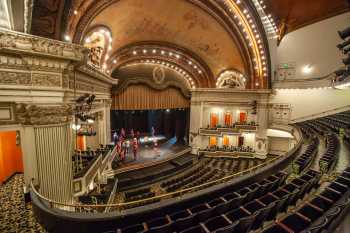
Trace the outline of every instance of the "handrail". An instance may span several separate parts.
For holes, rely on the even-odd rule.
[[[266,162],[250,168],[224,177],[217,180],[212,181],[202,184],[172,192],[152,197],[144,199],[128,202],[123,202],[112,204],[70,204],[58,202],[47,198],[40,194],[36,189],[33,183],[34,179],[32,179],[31,184],[31,188],[34,193],[43,200],[49,203],[51,208],[55,206],[67,207],[71,207],[79,209],[83,209],[85,208],[89,209],[108,208],[115,208],[120,211],[124,207],[130,205],[134,205],[147,202],[151,202],[155,200],[159,200],[166,197],[171,197],[179,195],[200,189],[211,185],[220,183],[238,176],[243,175],[259,168],[265,166],[274,162],[286,156],[289,156],[297,151],[300,147],[303,141],[301,136],[299,143],[295,145],[293,149],[288,152],[287,155],[279,155]]]
[[[112,191],[107,202],[107,204],[110,204],[113,200],[115,197],[116,190],[118,185],[118,179],[117,177],[113,187]],[[107,213],[105,212],[109,212],[110,208],[111,207],[106,207],[104,212]]]

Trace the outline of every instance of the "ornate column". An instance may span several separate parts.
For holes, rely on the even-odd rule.
[[[269,146],[268,145],[268,139],[267,134],[269,115],[268,107],[267,103],[260,103],[258,101],[257,112],[257,116],[258,130],[256,134],[256,141],[255,150],[257,154],[263,155],[267,155]]]
[[[16,113],[17,119],[23,126],[23,134],[22,138],[23,142],[25,180],[27,187],[32,177],[39,187],[40,193],[46,197],[55,201],[69,203],[73,202],[72,181],[73,177],[72,172],[72,159],[73,145],[72,134],[70,125],[71,121],[72,109],[69,105],[42,106],[34,105],[26,105],[22,104],[16,106]]]
[[[105,118],[106,126],[105,124],[106,134],[106,143],[110,143],[111,141],[111,121],[110,116],[112,101],[111,99],[105,101],[105,106],[104,110],[105,114]]]

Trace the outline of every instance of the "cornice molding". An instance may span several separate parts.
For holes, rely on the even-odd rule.
[[[86,54],[86,48],[77,44],[67,43],[55,40],[30,35],[17,32],[7,31],[0,29],[0,51],[3,52],[18,54],[18,53],[39,56],[69,60],[73,61],[80,62],[84,61]]]

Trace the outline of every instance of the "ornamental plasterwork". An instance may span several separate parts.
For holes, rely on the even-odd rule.
[[[83,65],[79,67],[78,66],[78,71],[79,71],[87,75],[87,76],[91,76],[104,82],[106,82],[110,84],[118,84],[118,80],[110,77],[94,67],[90,65]]]
[[[45,55],[64,58],[63,59],[80,61],[84,58],[86,49],[79,45],[53,40],[45,38],[37,37],[30,35],[23,34],[12,32],[4,31],[0,31],[0,49],[4,49],[21,51],[29,53]]]
[[[68,60],[63,60],[48,58],[21,55],[20,57],[15,55],[0,55],[0,69],[14,69],[19,70],[17,69],[29,71],[30,70],[36,70],[52,72],[61,72],[66,69],[70,66]]]
[[[61,87],[61,75],[57,74],[36,73],[33,73],[32,76],[32,85],[35,86],[39,86],[56,87]]]
[[[23,72],[7,71],[1,71],[0,69],[0,84],[5,85],[16,85],[31,86],[31,77],[30,73]]]
[[[32,105],[22,104],[17,104],[15,111],[15,115],[18,122],[25,125],[47,125],[52,124],[67,123],[71,121],[73,113],[73,109],[72,105],[67,105],[43,106]]]
[[[216,86],[218,88],[228,88],[241,89],[245,89],[246,79],[243,74],[233,70],[228,70],[223,72],[222,72],[217,79]]]

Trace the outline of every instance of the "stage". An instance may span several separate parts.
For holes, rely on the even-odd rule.
[[[168,140],[164,136],[158,135],[153,138],[152,137],[146,138],[141,138],[136,160],[134,160],[133,153],[130,149],[128,154],[126,154],[125,160],[120,162],[118,168],[117,167],[118,172],[123,171],[145,167],[151,166],[155,164],[163,162],[177,157],[185,153],[189,152],[189,146],[181,144],[176,144],[176,138],[174,137]],[[152,142],[156,138],[158,145],[157,147],[154,147]]]

